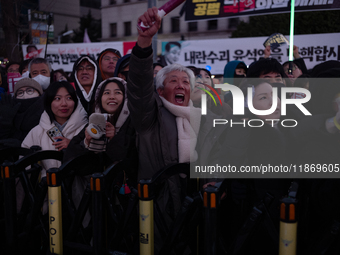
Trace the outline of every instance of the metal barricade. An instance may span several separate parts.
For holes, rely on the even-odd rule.
[[[298,201],[296,196],[298,188],[298,182],[292,182],[291,186],[288,193],[288,196],[281,199],[280,210],[280,230],[279,251],[279,255],[295,255],[297,246],[297,209]]]
[[[170,177],[177,174],[181,173],[189,175],[189,164],[185,163],[178,164],[174,164],[166,167],[153,176],[150,180],[140,180],[138,184],[139,208],[139,223],[140,228],[139,232],[140,254],[143,255],[150,254],[154,254],[155,250],[154,243],[155,239],[154,232],[154,208],[155,210],[154,203],[155,196],[160,188],[162,183]],[[175,231],[171,230],[166,232],[175,233],[179,233]],[[166,240],[175,240],[172,238],[166,238]],[[169,253],[169,250],[165,251]]]

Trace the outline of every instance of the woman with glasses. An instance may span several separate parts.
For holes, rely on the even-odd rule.
[[[44,112],[42,98],[43,91],[41,85],[33,79],[29,78],[23,78],[14,85],[14,94],[13,98],[10,94],[1,94],[2,99],[0,102],[0,146],[9,146],[20,147],[20,145],[30,130],[34,128],[39,122],[41,115]]]
[[[15,84],[14,89],[14,94],[17,99],[26,99],[38,97],[42,95],[43,93],[42,89],[39,83],[34,80],[30,78],[23,78]]]

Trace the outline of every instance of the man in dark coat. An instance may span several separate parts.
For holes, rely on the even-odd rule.
[[[209,140],[198,136],[199,130],[205,132],[204,138],[210,136],[213,122],[201,117],[201,109],[192,107],[192,102],[190,98],[190,93],[194,86],[195,79],[192,70],[178,64],[173,64],[165,67],[158,72],[156,78],[156,93],[154,88],[152,50],[151,43],[153,37],[159,29],[161,20],[157,13],[157,8],[151,8],[138,19],[145,24],[150,24],[150,28],[144,32],[140,31],[136,45],[133,49],[129,62],[130,66],[128,78],[128,105],[132,123],[138,134],[139,165],[138,174],[138,179],[149,179],[167,165],[175,163],[193,162],[199,159],[199,151],[195,147],[207,141],[211,142],[207,149],[212,148],[217,144],[218,134]],[[157,199],[158,207],[169,229],[180,208],[182,196],[185,190],[184,181],[185,176],[175,175],[166,180]],[[155,249],[157,254],[163,241],[158,232],[159,226],[155,223]]]

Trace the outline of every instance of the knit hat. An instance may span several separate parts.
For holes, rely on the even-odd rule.
[[[14,86],[14,95],[16,94],[17,90],[18,90],[23,87],[31,87],[37,90],[41,96],[43,93],[43,91],[41,86],[36,80],[29,78],[21,78]]]

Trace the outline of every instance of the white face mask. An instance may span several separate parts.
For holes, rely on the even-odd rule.
[[[25,78],[29,78],[29,72],[27,71],[23,73],[22,72],[22,77]]]
[[[43,90],[46,90],[50,84],[50,77],[47,77],[39,74],[39,75],[33,78],[35,80],[40,84]]]

